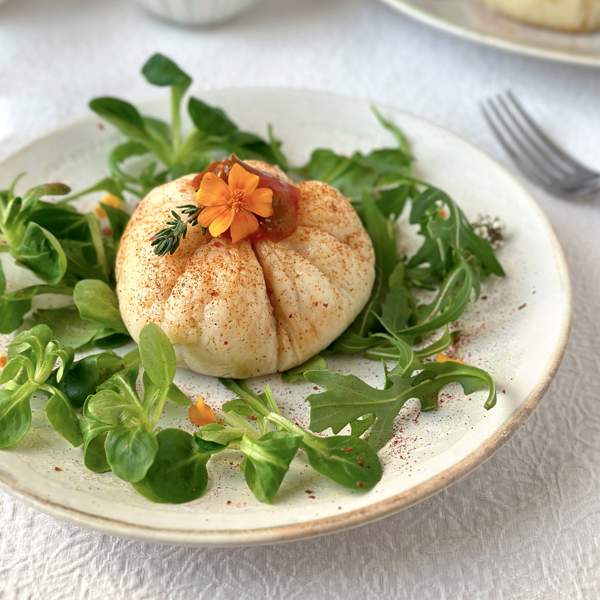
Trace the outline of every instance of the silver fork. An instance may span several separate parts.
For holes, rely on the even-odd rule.
[[[568,199],[588,198],[600,193],[600,173],[587,167],[566,152],[549,137],[526,111],[511,91],[505,92],[479,104],[484,116],[496,138],[521,172],[534,183],[555,195]]]

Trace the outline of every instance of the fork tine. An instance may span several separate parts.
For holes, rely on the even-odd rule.
[[[553,148],[548,146],[545,141],[540,139],[536,132],[541,130],[536,130],[532,133],[529,123],[533,121],[526,120],[523,116],[523,112],[515,108],[513,100],[512,104],[507,98],[511,98],[509,90],[505,95],[501,94],[497,96],[497,102],[502,106],[505,114],[509,115],[515,126],[523,137],[539,156],[545,160],[551,168],[552,172],[560,176],[568,176],[573,174],[576,169],[573,165],[567,163],[553,152]]]
[[[488,100],[488,106],[481,101],[480,108],[486,121],[500,144],[517,167],[528,177],[546,189],[551,185],[548,180],[540,176],[537,171],[531,169],[528,165],[528,161],[524,161],[521,155],[515,150],[502,131],[499,125],[497,125],[490,111],[495,108],[491,100]]]
[[[600,195],[600,177],[596,177],[595,179],[589,180],[585,182],[578,187],[574,188],[571,190],[565,190],[568,195],[580,198],[588,198],[592,196]]]
[[[505,139],[512,147],[517,167],[524,170],[528,164],[528,173],[537,175],[536,179],[542,182],[546,186],[556,186],[558,179],[554,169],[545,162],[539,156],[527,143],[520,134],[518,127],[514,124],[510,115],[504,113],[501,106],[496,99],[488,99],[488,106],[495,118],[498,126],[503,130]]]
[[[556,158],[560,160],[568,167],[574,170],[579,170],[591,175],[595,174],[594,172],[567,153],[550,138],[529,114],[511,90],[506,90],[506,96],[510,101],[523,120],[529,127],[531,131],[535,133],[541,142],[549,152],[553,153]]]

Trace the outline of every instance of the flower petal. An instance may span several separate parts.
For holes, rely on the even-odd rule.
[[[258,188],[250,195],[244,204],[246,209],[262,217],[270,217],[273,213],[273,193],[271,189],[267,188]]]
[[[232,210],[226,206],[212,206],[202,209],[198,217],[198,222],[200,226],[206,228],[218,217],[223,213]]]
[[[228,204],[230,197],[230,192],[226,183],[219,177],[213,173],[208,172],[202,178],[199,190],[196,194],[196,201],[201,206],[220,206]]]
[[[236,214],[234,210],[227,208],[212,221],[209,227],[209,232],[213,237],[217,237],[229,229]]]
[[[231,225],[231,238],[233,243],[236,243],[258,230],[259,226],[258,220],[256,218],[252,213],[245,211],[240,211],[235,216]]]
[[[236,163],[231,169],[228,179],[228,183],[230,190],[242,190],[248,195],[255,191],[259,182],[259,176],[246,171],[242,166]]]

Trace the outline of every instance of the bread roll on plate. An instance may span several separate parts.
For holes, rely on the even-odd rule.
[[[586,32],[600,28],[600,0],[482,0],[487,6],[515,19],[521,20],[534,25],[543,26],[555,29],[574,32]]]
[[[373,247],[371,241],[351,203],[335,188],[319,181],[305,181],[292,188],[299,197],[295,227],[282,237],[247,237],[235,242],[235,233],[212,237],[209,228],[192,227],[175,252],[157,257],[150,243],[153,234],[163,227],[171,211],[182,205],[194,204],[198,187],[195,176],[189,175],[155,188],[137,207],[121,240],[116,264],[117,290],[122,317],[132,337],[137,340],[144,325],[149,322],[158,323],[174,345],[180,365],[206,375],[243,378],[286,370],[302,363],[329,345],[351,324],[369,299],[375,276]],[[276,167],[254,160],[243,164],[291,186],[291,181]],[[256,187],[246,171],[244,181]]]

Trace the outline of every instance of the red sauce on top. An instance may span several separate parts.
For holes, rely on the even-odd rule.
[[[250,236],[251,240],[262,240],[279,241],[293,234],[297,227],[298,221],[298,212],[300,197],[300,191],[298,187],[253,167],[242,161],[233,154],[230,158],[210,163],[206,169],[194,177],[192,184],[196,191],[200,186],[203,176],[210,171],[227,182],[231,167],[237,163],[249,172],[259,176],[259,187],[267,187],[273,191],[273,216],[266,218],[258,217],[260,226],[259,230]]]

